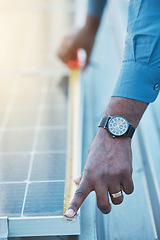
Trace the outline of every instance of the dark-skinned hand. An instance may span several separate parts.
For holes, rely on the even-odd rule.
[[[68,209],[65,214],[68,217],[73,217],[77,212],[83,202],[90,192],[95,191],[97,199],[97,205],[102,212],[106,214],[111,211],[111,200],[113,204],[118,204],[122,203],[123,199],[123,194],[116,198],[111,195],[117,193],[121,191],[127,194],[131,194],[134,189],[132,178],[132,159],[131,142],[131,138],[124,136],[114,138],[107,130],[100,127],[90,147],[85,167],[83,173],[81,177],[75,180],[76,183],[79,184],[78,188]],[[128,121],[133,124],[133,127],[136,128],[144,112],[148,105],[147,103],[141,102],[136,100],[119,97],[112,97],[104,113],[103,117],[118,115],[121,115],[127,118]]]
[[[106,214],[111,211],[111,206],[109,196],[110,195],[113,204],[118,204],[122,203],[123,199],[123,195],[117,198],[113,198],[111,194],[118,193],[121,189],[127,194],[131,194],[134,188],[132,178],[132,162],[131,143],[131,139],[126,137],[117,138],[113,138],[104,128],[100,128],[97,133],[93,141],[89,151],[86,164],[81,178],[77,179],[76,181],[79,185],[74,197],[69,207],[68,211],[65,215],[69,217],[73,217],[74,216],[85,199],[91,191],[95,191],[97,199],[97,206],[102,212]]]

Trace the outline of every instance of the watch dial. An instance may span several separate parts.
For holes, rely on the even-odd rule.
[[[111,133],[116,136],[121,136],[127,132],[129,125],[128,121],[123,117],[119,116],[115,116],[111,118],[108,123],[108,128]]]

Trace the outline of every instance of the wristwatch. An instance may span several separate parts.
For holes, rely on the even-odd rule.
[[[135,129],[132,125],[132,124],[128,122],[128,121],[125,117],[118,115],[114,116],[108,116],[107,118],[103,118],[101,119],[99,124],[98,127],[102,127],[106,129],[111,133],[113,137],[117,137],[126,136],[132,138],[132,137],[134,133]]]

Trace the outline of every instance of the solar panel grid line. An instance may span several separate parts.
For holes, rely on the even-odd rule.
[[[10,181],[12,182],[6,181],[8,182],[0,182],[0,185],[7,184],[15,184],[24,183],[28,183],[25,181]]]
[[[23,215],[25,206],[26,200],[29,184],[29,182],[31,175],[32,168],[34,156],[35,154],[34,152],[36,148],[36,147],[39,133],[39,129],[35,131],[34,139],[33,144],[31,155],[30,162],[29,170],[28,172],[27,183],[25,192],[24,199],[22,207],[21,216]],[[36,126],[39,126],[40,125],[43,112],[43,108],[40,109],[42,110],[39,110],[39,112],[37,116],[37,122]],[[42,107],[45,104],[46,97],[48,90],[49,89],[44,88],[47,90],[41,95],[41,100],[40,100]]]
[[[37,181],[39,180],[30,181],[24,180],[26,181],[12,181],[4,182],[0,182],[0,184],[15,184],[24,183],[28,183],[29,184],[34,182],[35,183],[48,183],[49,182],[51,183],[54,182],[52,183],[56,182],[54,183],[59,182],[65,182],[65,180],[41,180]]]

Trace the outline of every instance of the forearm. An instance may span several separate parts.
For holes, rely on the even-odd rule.
[[[105,117],[117,115],[121,115],[125,117],[133,126],[135,128],[136,128],[144,112],[148,105],[147,103],[138,101],[136,100],[120,97],[111,97],[110,101],[104,113],[103,117]]]
[[[104,9],[107,2],[107,0],[88,0],[88,15],[93,16],[99,18],[102,16],[103,12]]]
[[[101,19],[100,18],[88,15],[87,15],[86,19],[85,26],[87,29],[95,34],[96,34],[97,31],[100,24]]]
[[[107,2],[107,0],[88,0],[88,5],[86,21],[85,26],[86,27],[91,31],[96,34],[97,31],[100,23],[103,12],[104,9]]]

